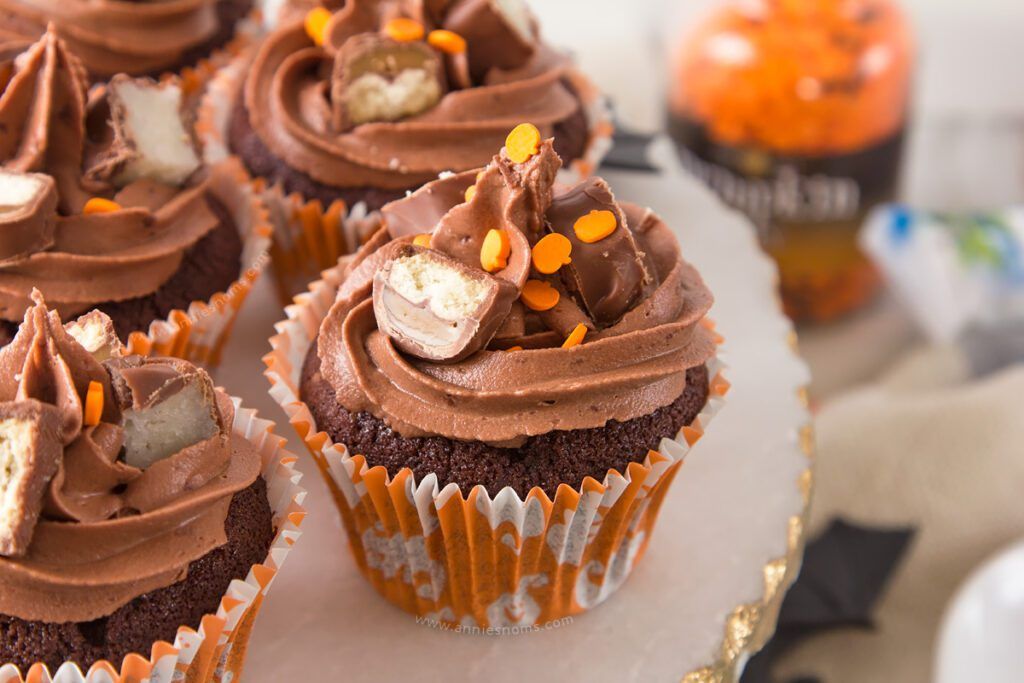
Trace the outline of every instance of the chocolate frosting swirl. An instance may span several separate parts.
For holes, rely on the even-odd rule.
[[[143,179],[118,188],[98,163],[108,154],[113,141],[109,112],[102,87],[87,99],[87,79],[84,67],[51,28],[34,46],[0,44],[0,130],[0,170],[42,173],[55,179],[58,197],[56,221],[26,223],[25,230],[50,230],[55,233],[19,240],[39,245],[40,249],[0,263],[0,319],[19,321],[30,302],[32,287],[38,287],[53,306],[66,316],[81,313],[97,304],[145,296],[155,292],[178,269],[185,251],[219,224],[206,200],[210,177],[201,173],[182,189]],[[107,213],[82,214],[84,205],[92,197],[110,198],[123,208]]]
[[[189,51],[211,41],[218,32],[217,0],[173,0],[157,2],[138,2],[119,0],[0,0],[0,36],[4,31],[28,41],[35,40],[52,25],[84,63],[92,77],[104,79],[117,73],[148,74],[175,68]]]
[[[336,53],[351,36],[378,30],[386,17],[403,11],[390,3],[354,0],[334,16],[327,29],[328,40],[323,47],[314,44],[299,21],[283,27],[268,37],[255,59],[245,83],[243,97],[252,127],[264,144],[280,159],[323,184],[338,187],[372,187],[402,189],[426,183],[445,171],[460,171],[485,165],[501,145],[508,130],[522,120],[532,120],[545,135],[550,135],[555,125],[571,116],[580,104],[563,82],[570,61],[538,41],[526,61],[513,68],[492,68],[469,88],[449,89],[432,109],[398,121],[366,123],[343,131],[334,126],[330,97],[332,65]],[[428,28],[445,26],[444,15],[454,13],[461,1],[449,3],[443,10],[424,11],[417,16]]]
[[[339,403],[351,412],[368,411],[406,437],[433,435],[513,446],[530,436],[554,431],[600,427],[611,419],[623,421],[645,415],[676,400],[685,387],[687,369],[706,362],[716,350],[710,331],[700,324],[714,300],[695,269],[683,260],[675,235],[652,211],[610,199],[621,212],[619,230],[628,231],[629,240],[595,242],[595,253],[573,250],[578,267],[605,268],[608,279],[630,253],[641,279],[608,295],[613,302],[602,302],[601,321],[590,315],[584,298],[562,285],[559,305],[544,314],[521,310],[506,320],[507,334],[496,335],[487,348],[457,362],[435,363],[403,355],[377,327],[368,285],[389,239],[401,241],[436,224],[430,247],[479,265],[479,237],[492,225],[513,232],[508,267],[494,275],[522,284],[525,277],[542,278],[529,264],[529,246],[553,231],[565,198],[577,203],[580,192],[593,187],[590,180],[576,188],[551,191],[558,160],[548,140],[529,163],[511,164],[504,152],[478,178],[474,198],[464,203],[461,195],[477,175],[473,172],[438,180],[383,209],[385,226],[349,263],[335,303],[319,329],[318,349],[323,376],[335,389]],[[568,349],[561,346],[565,336],[578,323],[590,329],[583,344]],[[526,265],[515,255],[525,247]],[[608,319],[613,303],[618,313]],[[503,351],[517,345],[526,350]],[[607,252],[622,252],[612,260]]]
[[[107,371],[65,331],[56,312],[48,312],[40,299],[27,313],[15,341],[0,351],[0,402],[33,398],[59,407],[62,417],[63,459],[46,492],[42,517],[37,524],[26,556],[0,559],[0,613],[53,623],[87,621],[106,616],[136,597],[184,579],[189,563],[226,542],[224,523],[232,496],[252,484],[260,470],[260,457],[245,440],[222,433],[193,444],[141,471],[118,460],[124,438],[119,407]],[[83,426],[82,405],[90,380],[102,383],[105,408],[99,425]],[[229,427],[234,417],[230,399],[218,392],[217,403],[222,424]],[[158,372],[166,365],[181,361],[151,359],[139,362],[144,371]]]

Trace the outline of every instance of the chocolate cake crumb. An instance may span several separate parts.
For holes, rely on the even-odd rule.
[[[363,454],[370,466],[382,465],[392,477],[403,467],[410,467],[418,482],[431,473],[436,474],[441,487],[456,482],[465,495],[476,485],[483,485],[492,496],[508,485],[524,498],[535,485],[553,498],[562,482],[577,490],[588,475],[601,482],[610,468],[623,473],[630,462],[643,462],[649,449],[657,449],[662,437],[674,438],[683,426],[691,424],[706,404],[709,390],[706,365],[688,369],[686,389],[674,402],[647,415],[623,422],[612,420],[600,428],[552,432],[528,438],[520,448],[502,448],[475,441],[462,441],[441,437],[403,438],[382,420],[366,412],[352,414],[338,403],[333,389],[319,372],[320,362],[315,341],[303,364],[300,388],[301,399],[308,405],[319,429],[326,431],[334,441],[346,444],[352,453]]]
[[[53,673],[65,661],[74,661],[85,671],[96,661],[106,660],[118,667],[126,654],[136,652],[148,657],[153,644],[160,640],[173,642],[179,627],[185,625],[198,629],[202,616],[215,612],[231,581],[245,578],[253,565],[264,561],[273,539],[272,512],[267,499],[266,482],[258,477],[251,486],[235,495],[231,502],[225,524],[228,542],[190,564],[187,576],[183,581],[138,597],[106,617],[83,623],[49,623],[23,620],[12,616],[0,615],[0,661],[16,664],[24,674],[34,662],[44,662]]]

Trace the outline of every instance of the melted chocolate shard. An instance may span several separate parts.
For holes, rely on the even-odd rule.
[[[11,557],[22,556],[27,552],[42,508],[47,485],[56,473],[63,453],[63,443],[61,439],[61,414],[59,408],[32,399],[0,402],[0,555]]]
[[[494,69],[510,70],[523,66],[537,51],[537,32],[536,21],[523,0],[465,0],[452,7],[444,21],[443,27],[456,33],[466,39],[470,72],[476,83],[485,82],[488,72]]]
[[[206,372],[184,361],[166,358],[150,359],[135,356],[109,360],[103,363],[110,375],[114,393],[122,410],[122,426],[124,430],[124,461],[130,466],[143,469],[192,445],[226,432],[217,403],[212,380]]]
[[[97,154],[86,174],[87,180],[110,181],[120,187],[141,179],[148,179],[172,186],[182,186],[202,166],[196,144],[187,124],[182,91],[179,85],[173,81],[158,83],[150,79],[135,79],[121,74],[113,78],[107,86],[106,95],[113,135],[102,152]]]
[[[52,177],[44,174],[14,172],[0,170],[0,263],[15,261],[51,247],[54,242],[58,199],[56,185]]]
[[[468,266],[440,252],[408,244],[398,244],[373,279],[373,305],[378,327],[401,351],[422,359],[437,362],[452,362],[460,360],[485,347],[501,327],[518,295],[518,290],[510,283]]]
[[[99,362],[126,355],[126,348],[118,337],[112,320],[104,313],[98,310],[94,310],[64,325],[68,334],[72,337]]]
[[[644,257],[629,226],[607,183],[599,178],[591,178],[554,198],[546,214],[549,229],[568,238],[572,244],[572,262],[559,270],[566,288],[576,296],[595,324],[604,327],[614,324],[637,302],[650,278],[644,263]],[[608,210],[616,216],[616,230],[598,242],[586,243],[577,238],[574,228],[577,219],[595,210]]]
[[[331,89],[334,124],[337,130],[346,130],[358,125],[375,122],[391,122],[418,115],[434,107],[440,100],[445,91],[444,66],[438,53],[422,42],[399,42],[378,34],[367,33],[350,38],[336,54]]]

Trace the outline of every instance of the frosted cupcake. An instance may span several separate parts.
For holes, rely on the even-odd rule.
[[[6,132],[0,143],[0,342],[10,341],[36,287],[63,316],[74,316],[97,307],[109,316],[120,339],[127,343],[132,333],[149,334],[155,324],[185,326],[211,351],[219,347],[233,315],[262,265],[269,240],[261,203],[251,195],[244,172],[234,166],[206,167],[200,158],[182,102],[182,91],[174,80],[158,83],[121,75],[87,95],[88,82],[82,64],[52,29],[33,45],[0,44],[0,125]]]
[[[684,261],[672,231],[649,210],[618,201],[604,180],[593,178],[569,188],[554,185],[560,159],[534,126],[515,128],[502,152],[484,169],[441,179],[382,209],[384,226],[359,252],[331,271],[293,308],[268,360],[275,393],[317,457],[337,496],[361,568],[384,595],[413,612],[481,626],[529,623],[582,611],[608,596],[626,577],[649,538],[659,504],[685,452],[705,428],[727,386],[717,370],[715,335],[704,320],[713,299],[695,269]],[[301,369],[286,358],[284,350],[306,354]],[[520,605],[513,617],[502,614],[505,599]],[[409,576],[386,568],[406,565]]]
[[[86,670],[124,661],[131,680],[169,680],[171,670],[190,671],[190,680],[208,681],[207,674],[190,668],[204,637],[230,644],[244,642],[247,628],[238,628],[264,587],[256,577],[272,575],[283,555],[269,560],[276,530],[295,535],[283,500],[297,503],[291,482],[279,475],[279,444],[266,438],[270,426],[236,407],[204,371],[180,359],[131,357],[110,330],[110,320],[96,310],[64,326],[56,312],[48,311],[38,293],[13,342],[0,351],[0,448],[5,464],[0,473],[0,633],[0,666],[13,665],[31,681],[43,665],[54,675],[61,666]]]

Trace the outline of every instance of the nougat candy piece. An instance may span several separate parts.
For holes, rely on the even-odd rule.
[[[112,320],[104,313],[98,310],[94,310],[66,324],[65,329],[77,342],[97,360],[101,362],[113,358],[118,358],[126,354],[126,349],[117,334]]]
[[[57,407],[31,399],[0,403],[0,555],[11,557],[22,556],[27,552],[42,508],[46,487],[56,473],[63,454],[63,446],[60,432],[62,415]]]
[[[452,362],[460,360],[485,347],[502,325],[518,295],[518,290],[509,282],[494,277],[480,269],[470,267],[440,252],[409,244],[398,245],[373,278],[373,305],[378,327],[401,350],[416,357],[437,362]]]
[[[470,72],[476,82],[483,82],[488,72],[494,68],[508,70],[524,66],[536,52],[538,40],[536,22],[524,0],[464,0],[453,7],[445,19],[443,27],[460,35],[467,41]]]
[[[650,276],[632,231],[606,182],[599,178],[591,178],[580,183],[567,192],[553,198],[545,216],[550,230],[566,236],[572,244],[572,261],[560,269],[559,273],[567,289],[575,293],[592,320],[600,327],[613,325],[638,301]],[[617,221],[613,232],[599,241],[588,243],[577,238],[574,227],[577,221],[592,211],[610,211]]]
[[[445,90],[444,66],[438,53],[422,42],[400,42],[378,34],[364,33],[349,39],[338,52],[335,58],[331,89],[334,123],[339,130],[344,130],[366,123],[395,121],[417,115],[434,107],[440,100]]]
[[[160,83],[144,78],[134,78],[121,74],[113,78],[107,86],[106,94],[113,134],[106,150],[100,154],[86,173],[87,178],[108,180],[121,187],[141,179],[146,179],[172,186],[182,186],[202,166],[195,139],[187,123],[182,90],[176,81],[170,80]]]
[[[24,257],[52,246],[55,232],[58,199],[55,182],[51,176],[37,173],[25,173],[0,170],[0,263]]]
[[[217,403],[213,381],[206,372],[184,361],[166,358],[148,359],[135,356],[109,360],[104,363],[111,378],[113,391],[122,411],[122,426],[124,430],[124,460],[128,465],[142,469],[187,447],[227,432]]]

